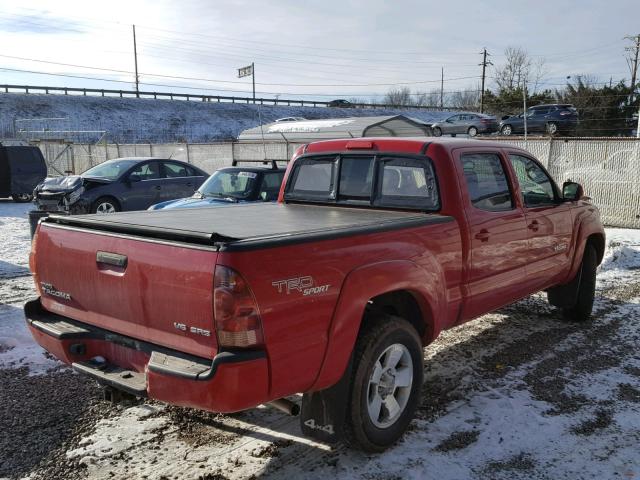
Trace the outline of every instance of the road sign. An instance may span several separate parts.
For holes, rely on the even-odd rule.
[[[238,78],[246,77],[247,76],[251,76],[253,73],[253,65],[248,65],[250,66],[243,67],[238,69]]]

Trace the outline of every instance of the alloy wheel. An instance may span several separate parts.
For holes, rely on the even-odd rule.
[[[388,428],[396,422],[406,408],[410,396],[413,379],[413,362],[410,352],[404,345],[396,343],[385,349],[375,362],[369,381],[367,403],[369,418],[377,428]]]

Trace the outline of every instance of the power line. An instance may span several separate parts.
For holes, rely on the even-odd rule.
[[[381,86],[414,85],[439,82],[441,80],[429,80],[427,81],[408,81],[389,83],[370,83],[348,84],[311,84],[289,83],[274,83],[256,82],[257,85],[272,86],[320,87],[358,87]],[[4,55],[0,55],[0,57],[42,63],[103,71],[130,74],[135,74],[137,80],[138,76],[137,71],[130,71],[104,68],[50,61],[46,60],[14,56]],[[208,78],[179,76],[151,73],[141,72],[142,75],[161,78],[165,78],[200,81],[218,83],[227,83],[244,84],[245,82],[239,81],[212,79]],[[464,77],[454,77],[445,79],[449,81],[476,78],[472,76],[466,76]]]

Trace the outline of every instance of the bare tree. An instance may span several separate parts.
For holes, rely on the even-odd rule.
[[[504,53],[505,57],[505,61],[504,65],[495,67],[496,84],[497,83],[499,90],[514,90],[522,87],[526,81],[528,90],[535,92],[542,78],[546,75],[545,62],[543,58],[533,61],[529,55],[524,49],[517,47],[507,47]]]
[[[440,105],[440,89],[433,89],[427,93],[426,91],[420,92],[416,91],[415,96],[413,102],[416,106],[420,106],[437,107]]]
[[[479,85],[476,89],[472,88],[453,92],[449,94],[445,105],[450,107],[466,109],[467,110],[475,110],[479,108],[480,98],[480,88]]]
[[[384,104],[392,105],[405,106],[409,106],[414,104],[412,97],[411,91],[409,87],[403,86],[404,87],[390,89],[386,94],[383,101]]]

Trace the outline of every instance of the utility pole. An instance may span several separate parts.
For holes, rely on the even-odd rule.
[[[137,54],[136,33],[135,25],[132,25],[133,29],[133,41],[134,51],[135,73],[135,83],[136,97],[139,98],[139,80],[138,69]]]
[[[625,39],[632,41],[635,45],[628,47],[626,47],[625,50],[631,52],[631,58],[628,60],[631,71],[631,92],[632,98],[635,91],[637,75],[640,47],[640,34],[634,36],[626,36]]]
[[[443,110],[443,103],[444,83],[444,69],[445,68],[441,67],[441,81],[440,100],[440,109]]]
[[[251,65],[252,77],[253,96],[253,101],[254,105],[256,103],[255,88],[255,66],[253,61]]]
[[[526,83],[526,75],[523,80],[523,109],[524,131],[524,136],[525,148],[527,148],[527,95],[526,91],[527,87]]]
[[[479,64],[482,68],[481,92],[480,107],[480,113],[484,113],[484,99],[485,89],[486,67],[489,65],[493,65],[491,61],[487,61],[487,56],[490,56],[485,48],[483,48],[483,52],[481,52],[483,56],[483,60],[481,64]]]

